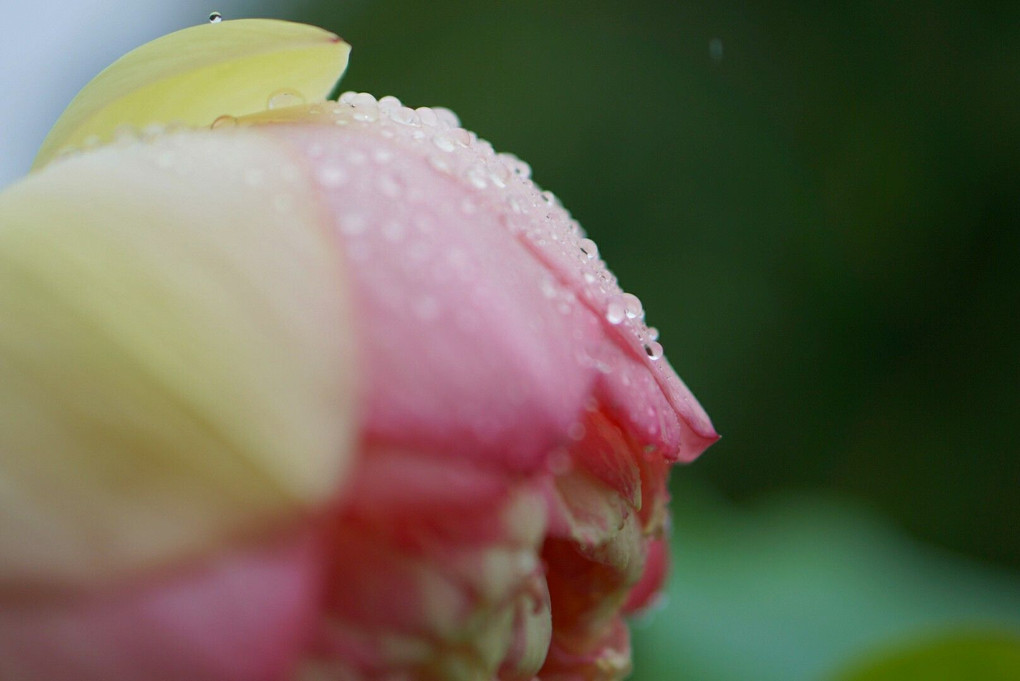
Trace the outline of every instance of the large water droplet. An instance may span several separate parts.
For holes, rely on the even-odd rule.
[[[626,316],[630,319],[641,317],[644,313],[642,303],[638,297],[629,293],[624,293],[621,297],[624,303]]]
[[[267,102],[267,108],[271,110],[285,108],[299,105],[304,103],[305,99],[303,95],[294,89],[285,88],[275,92],[268,97]]]
[[[588,259],[593,259],[597,257],[599,252],[597,245],[594,241],[589,238],[580,239],[579,245],[580,249]]]
[[[214,11],[209,14],[208,19],[209,23],[213,23],[213,24],[222,22],[223,18],[222,14],[218,11]]]
[[[451,110],[444,107],[435,107],[433,110],[439,120],[439,122],[451,128],[458,128],[460,125],[459,117]]]
[[[429,126],[437,126],[439,122],[439,118],[434,110],[428,107],[420,107],[415,110],[424,125]]]
[[[388,115],[402,107],[401,101],[397,97],[390,95],[381,97],[378,101],[378,107],[380,111]]]
[[[658,342],[650,341],[644,344],[644,349],[648,357],[653,361],[661,359],[664,353],[662,346]]]

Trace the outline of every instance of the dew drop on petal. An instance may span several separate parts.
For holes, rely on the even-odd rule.
[[[354,94],[350,99],[351,104],[356,107],[377,107],[378,102],[373,94],[366,92],[359,92]]]
[[[209,14],[208,19],[209,23],[215,24],[223,21],[223,16],[219,11],[214,11]]]
[[[658,360],[662,357],[664,352],[662,346],[658,342],[650,341],[644,344],[644,349],[648,357],[652,360]]]
[[[632,319],[642,317],[644,313],[642,303],[638,297],[629,293],[625,293],[620,297],[623,301],[627,318]]]
[[[395,122],[403,125],[416,126],[421,125],[421,121],[419,116],[415,110],[405,106],[402,106],[389,113],[390,118]]]
[[[418,107],[415,111],[424,125],[432,127],[437,126],[439,122],[439,118],[434,110],[428,107]]]
[[[316,174],[316,180],[323,188],[335,188],[343,185],[349,180],[349,174],[342,166],[327,165],[320,168]]]
[[[305,102],[305,97],[295,90],[289,88],[285,88],[275,92],[268,97],[267,102],[267,108],[271,110],[285,108],[302,104]]]
[[[598,255],[599,251],[596,243],[589,238],[580,239],[579,247],[588,259],[595,259]]]
[[[436,107],[432,109],[437,116],[440,123],[444,124],[452,128],[458,128],[460,125],[459,117],[451,110],[444,107]]]
[[[441,150],[447,152],[452,152],[455,148],[454,142],[445,134],[438,134],[432,138],[432,141],[435,146]]]
[[[614,296],[608,303],[606,313],[606,319],[612,324],[616,325],[622,323],[626,317],[626,307],[624,301],[619,297]]]
[[[399,181],[394,176],[384,173],[379,175],[376,181],[376,186],[380,193],[384,196],[391,199],[396,199],[402,194],[403,190]]]
[[[390,95],[381,97],[378,101],[378,107],[381,112],[389,115],[403,106],[401,102],[397,97]]]

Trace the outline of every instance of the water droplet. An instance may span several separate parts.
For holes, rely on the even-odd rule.
[[[432,141],[435,146],[441,150],[447,152],[451,152],[456,148],[452,140],[444,134],[438,134],[432,138]]]
[[[624,303],[627,318],[632,319],[640,317],[644,314],[642,303],[638,297],[629,293],[624,293],[621,297]]]
[[[451,169],[449,162],[444,158],[438,155],[432,155],[427,159],[430,165],[441,172],[449,172]]]
[[[488,186],[488,182],[485,176],[486,174],[484,168],[479,165],[475,165],[468,168],[464,173],[464,177],[470,184],[479,189],[483,189]]]
[[[387,173],[383,173],[376,179],[376,185],[381,194],[391,199],[398,198],[402,192],[402,186],[395,177]]]
[[[413,108],[405,107],[399,107],[390,113],[390,117],[394,122],[405,125],[417,126],[421,124],[420,118]]]
[[[655,327],[648,327],[647,332],[648,338],[653,341],[658,340],[660,334],[659,330]]]
[[[626,317],[626,307],[624,301],[619,297],[614,297],[608,302],[606,313],[606,319],[612,324],[616,325],[622,323]]]
[[[223,21],[223,16],[219,11],[214,11],[209,14],[208,19],[209,23],[219,23]]]
[[[424,125],[433,127],[438,125],[439,119],[435,111],[428,107],[418,107],[415,111]]]
[[[378,120],[378,111],[377,107],[373,106],[371,107],[358,107],[352,115],[353,119],[360,122],[374,122]]]
[[[320,168],[316,174],[316,178],[319,184],[325,188],[335,188],[343,185],[349,180],[349,175],[344,167],[332,165],[328,165]]]
[[[579,245],[580,249],[588,259],[595,259],[598,255],[599,251],[596,243],[589,238],[580,239]]]
[[[351,104],[356,107],[377,107],[378,103],[376,99],[371,93],[364,92],[360,92],[353,95],[350,100]]]
[[[653,361],[662,358],[664,352],[662,346],[657,342],[651,341],[644,344],[644,349],[648,357]]]
[[[303,95],[294,89],[285,88],[277,91],[270,95],[267,100],[267,108],[271,110],[285,108],[299,105],[304,103],[305,99]]]
[[[444,107],[434,107],[433,111],[437,116],[439,122],[451,128],[458,128],[460,125],[459,117],[452,111]]]
[[[391,95],[381,97],[378,101],[378,107],[380,111],[388,115],[392,114],[396,110],[402,107],[401,101],[396,97]]]

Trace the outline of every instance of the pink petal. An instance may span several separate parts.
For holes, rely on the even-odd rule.
[[[316,613],[319,579],[318,552],[306,533],[271,545],[217,556],[200,565],[186,566],[135,584],[118,584],[86,593],[63,594],[3,593],[0,606],[0,678],[24,681],[182,681],[276,681],[296,663]]]

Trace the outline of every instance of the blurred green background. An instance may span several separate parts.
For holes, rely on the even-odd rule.
[[[412,106],[441,104],[458,112],[465,126],[531,163],[538,183],[556,192],[597,242],[625,288],[641,296],[671,360],[713,417],[724,438],[693,466],[676,472],[676,569],[668,605],[636,630],[637,679],[818,679],[885,649],[955,632],[1016,632],[1020,622],[1020,473],[1015,422],[1020,402],[1020,2],[819,3],[806,0],[702,3],[611,0],[468,2],[365,1],[282,6],[275,15],[323,25],[353,44],[352,63],[341,88],[396,95]],[[899,672],[898,678],[958,678],[950,675]]]

